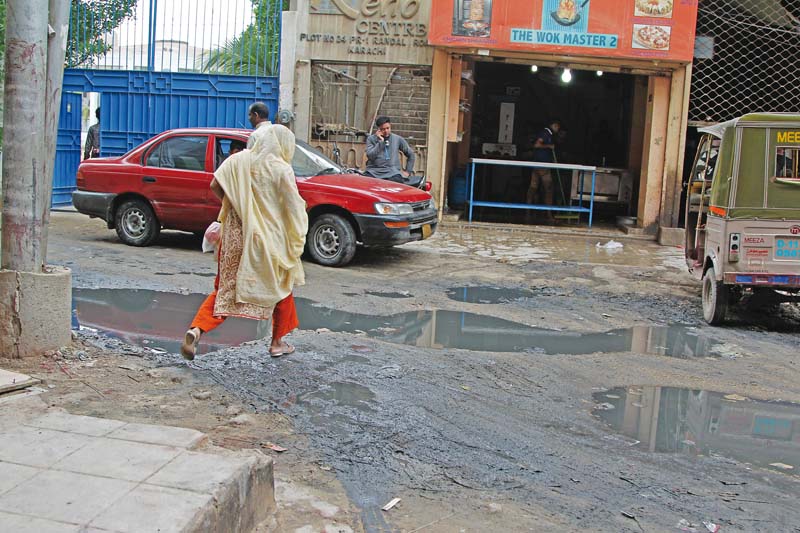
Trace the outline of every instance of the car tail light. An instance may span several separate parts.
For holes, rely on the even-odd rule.
[[[426,192],[430,192],[432,188],[432,183],[430,182],[426,182],[424,188],[424,189]]]
[[[84,176],[82,172],[79,168],[76,175],[76,185],[81,188],[84,184]]]
[[[731,262],[739,262],[740,242],[740,233],[731,233],[729,237],[729,255],[728,260]]]

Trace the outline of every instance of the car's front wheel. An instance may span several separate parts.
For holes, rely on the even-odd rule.
[[[347,265],[352,259],[356,250],[356,239],[355,232],[350,222],[339,215],[333,214],[325,214],[315,218],[308,233],[306,247],[309,254],[316,262],[325,266],[340,267]]]
[[[117,235],[123,243],[133,246],[147,246],[153,243],[159,235],[160,225],[152,209],[148,203],[140,199],[134,199],[123,202],[116,211],[115,223]]]

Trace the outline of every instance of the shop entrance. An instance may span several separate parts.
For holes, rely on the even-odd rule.
[[[554,135],[554,162],[576,165],[589,165],[598,167],[595,195],[595,221],[610,224],[634,224],[636,216],[647,91],[647,77],[627,74],[497,62],[465,61],[462,68],[460,142],[451,154],[452,171],[448,191],[449,208],[467,207],[469,183],[462,187],[463,169],[470,158],[533,161],[542,155],[534,151],[534,143],[544,129],[557,119],[562,129]],[[528,203],[532,169],[507,166],[483,166],[476,174],[474,195],[476,200],[521,204]],[[577,213],[476,207],[473,214],[474,220],[489,222],[567,224],[577,222]],[[581,192],[577,171],[551,170],[554,206],[576,205]],[[540,190],[534,203],[549,203]],[[584,199],[590,190],[590,180],[585,180]]]

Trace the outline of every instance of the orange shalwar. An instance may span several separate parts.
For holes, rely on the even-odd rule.
[[[276,304],[273,310],[272,319],[272,339],[279,339],[298,327],[299,323],[296,310],[295,301],[291,292],[288,296]],[[224,322],[227,317],[221,316],[215,316],[213,314],[219,283],[219,274],[216,276],[214,286],[214,290],[203,302],[197,312],[191,324],[191,328],[198,328],[204,333],[213,330]]]

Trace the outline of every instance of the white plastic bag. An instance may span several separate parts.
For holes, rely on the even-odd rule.
[[[213,252],[218,244],[220,239],[221,225],[218,221],[213,221],[205,231],[202,246],[202,251],[205,253]]]
[[[599,241],[596,245],[597,248],[601,249],[612,250],[616,250],[621,249],[625,246],[621,243],[613,240],[611,240],[606,243],[602,245]]]

